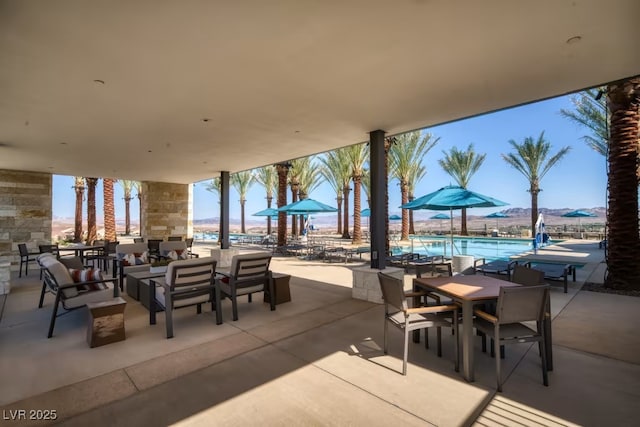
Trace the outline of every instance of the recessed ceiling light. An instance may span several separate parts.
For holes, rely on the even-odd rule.
[[[152,150],[148,150],[148,153],[152,153]]]
[[[93,81],[94,83],[104,85],[105,83],[105,81],[100,79],[94,79]]]
[[[300,133],[300,130],[295,130],[294,133]]]
[[[581,36],[573,36],[566,40],[566,43],[569,44],[573,44],[577,43],[582,40]]]
[[[202,118],[201,120],[206,123],[207,122],[208,122],[212,119],[206,118]]]
[[[60,145],[68,145],[67,142],[60,142]]]

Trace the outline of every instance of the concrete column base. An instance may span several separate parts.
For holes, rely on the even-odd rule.
[[[387,274],[400,279],[404,280],[404,268],[388,267],[383,270],[373,269],[369,267],[360,267],[353,269],[353,278],[352,297],[356,299],[360,299],[376,303],[383,303],[382,294],[378,280],[377,273],[381,271]]]
[[[10,282],[11,262],[0,262],[0,295],[9,294],[11,286]]]

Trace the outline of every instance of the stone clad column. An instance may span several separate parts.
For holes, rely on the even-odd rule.
[[[40,244],[51,243],[52,209],[52,175],[48,173],[8,170],[1,169],[0,174],[0,264],[9,262],[13,269],[17,271],[20,258],[17,244],[26,242],[33,251]]]
[[[166,239],[168,236],[175,235],[186,237],[193,226],[191,209],[192,201],[192,193],[188,184],[165,183],[144,181],[142,185],[143,189],[143,197],[141,203],[141,214],[142,220],[141,229],[143,237],[148,238]]]

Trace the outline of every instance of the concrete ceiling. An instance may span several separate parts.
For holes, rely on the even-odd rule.
[[[234,172],[366,141],[369,132],[380,128],[391,135],[550,97],[640,74],[640,2],[636,0],[441,1],[417,0],[272,1],[154,0],[0,0],[0,168],[48,172],[58,174],[188,183],[216,176],[221,170]]]

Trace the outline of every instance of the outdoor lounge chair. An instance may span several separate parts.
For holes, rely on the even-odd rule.
[[[576,270],[574,266],[569,264],[533,263],[529,261],[525,266],[544,272],[544,276],[545,280],[562,281],[563,283],[564,294],[568,292],[568,279],[569,275],[572,275],[573,281],[576,282]]]
[[[124,279],[127,273],[142,271],[148,271],[150,267],[150,262],[148,248],[146,243],[135,243],[131,244],[120,244],[116,246],[116,255],[113,261],[113,276],[119,278],[119,283],[121,287],[124,285]]]
[[[479,272],[485,275],[489,274],[502,275],[507,275],[507,280],[511,281],[511,273],[514,267],[519,261],[513,261],[497,260],[486,262],[485,258],[480,258],[475,260],[474,261],[474,268],[475,272]]]
[[[453,319],[453,325],[457,330],[458,316],[458,306],[454,304],[448,305],[425,306],[410,308],[406,298],[415,297],[419,294],[404,293],[404,285],[402,280],[386,274],[379,271],[378,276],[384,301],[385,309],[384,336],[384,353],[388,354],[388,323],[404,331],[404,342],[402,375],[406,375],[407,367],[409,335],[411,331],[436,327],[438,332],[437,337],[438,356],[441,356],[441,327],[452,327],[448,319]],[[459,371],[459,341],[456,336],[455,343],[454,364],[455,370]]]
[[[104,279],[93,270],[83,268],[82,262],[79,257],[71,257],[64,263],[60,261],[52,254],[45,253],[38,256],[37,260],[44,273],[44,278],[38,307],[42,309],[46,291],[51,292],[55,297],[47,338],[52,337],[56,319],[59,315],[58,310],[61,303],[65,310],[69,311],[83,307],[88,303],[110,300],[118,295],[118,280],[111,278]],[[69,269],[67,265],[78,267],[74,271]]]
[[[256,253],[251,254],[235,255],[232,259],[231,267],[229,276],[216,279],[216,302],[217,306],[216,313],[217,325],[223,322],[222,316],[221,301],[223,296],[230,298],[232,303],[233,320],[238,321],[238,305],[237,298],[243,295],[247,295],[250,303],[252,300],[252,294],[258,292],[267,292],[269,296],[270,306],[271,311],[275,311],[274,290],[274,286],[272,278],[272,274],[269,268],[272,254]]]
[[[149,293],[150,309],[150,325],[156,324],[156,311],[158,306],[165,310],[166,326],[166,339],[173,338],[173,310],[178,308],[197,305],[197,315],[202,313],[202,304],[211,303],[211,311],[215,309],[214,301],[215,287],[215,271],[217,262],[212,256],[200,259],[191,259],[174,261],[168,265],[166,275],[163,277],[150,279]]]
[[[542,325],[545,314],[548,295],[548,285],[541,286],[501,287],[495,315],[478,309],[474,310],[475,317],[473,326],[480,332],[494,340],[494,353],[498,354],[500,346],[509,344],[531,342],[538,342],[543,376],[543,384],[548,387],[547,365],[545,343],[545,331]],[[497,391],[502,391],[501,365],[501,357],[495,357],[496,365]],[[536,327],[535,330],[521,322],[535,321]]]

